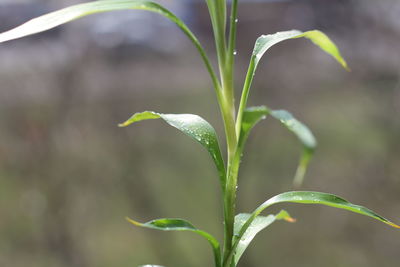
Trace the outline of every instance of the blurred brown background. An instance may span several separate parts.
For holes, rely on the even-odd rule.
[[[199,267],[212,266],[210,249],[205,241],[191,233],[167,233],[135,228],[125,221],[125,215],[141,221],[164,217],[178,217],[187,219],[200,228],[221,237],[222,221],[218,182],[213,164],[203,148],[161,121],[150,121],[121,129],[116,126],[135,112],[151,110],[167,113],[195,113],[207,118],[223,136],[218,109],[209,78],[196,51],[180,31],[166,19],[141,11],[94,15],[43,34],[3,44],[0,51],[0,266],[9,267],[122,267],[151,263],[174,267]],[[254,41],[259,35],[296,28],[301,30],[318,29],[325,31],[340,47],[352,70],[348,74],[328,56],[305,40],[289,41],[272,48],[259,67],[249,101],[251,105],[267,104],[272,107],[288,109],[311,128],[320,143],[302,189],[330,192],[370,208],[400,223],[400,1],[337,0],[247,1],[242,0],[239,11],[237,70],[237,88],[241,87]],[[277,223],[258,235],[244,256],[240,266],[319,267],[394,267],[400,264],[400,232],[368,218],[326,207],[293,205],[278,205],[274,211],[285,207],[297,220],[297,224]],[[272,195],[289,190],[301,148],[296,139],[275,121],[267,119],[253,130],[243,161],[239,185],[238,212],[249,212]],[[0,29],[4,31],[33,17],[80,1],[10,1],[0,1]],[[213,57],[214,48],[204,1],[161,1],[186,21]]]

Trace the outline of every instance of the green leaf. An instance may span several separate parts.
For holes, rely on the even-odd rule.
[[[257,234],[264,229],[277,220],[284,220],[290,222],[296,222],[286,211],[282,210],[279,214],[275,215],[262,216],[258,216],[253,220],[248,228],[239,240],[237,240],[237,246],[235,252],[234,261],[235,267],[239,260],[246,249],[252,241]],[[234,236],[239,236],[241,229],[245,223],[251,216],[251,214],[242,213],[235,216],[234,232]]]
[[[140,266],[137,267],[163,267],[165,266],[157,265],[142,265]]]
[[[207,149],[215,164],[219,173],[222,190],[225,190],[225,169],[224,162],[221,155],[217,135],[213,127],[209,123],[199,116],[191,114],[163,114],[150,111],[146,111],[141,113],[136,113],[125,122],[120,124],[119,127],[124,127],[139,121],[151,119],[162,119],[169,124],[192,138],[202,145],[203,147]]]
[[[189,222],[181,219],[167,218],[153,220],[145,223],[140,223],[133,220],[127,217],[128,222],[129,222],[136,226],[152,229],[164,231],[188,231],[193,232],[202,236],[209,242],[212,247],[214,255],[216,266],[220,266],[221,262],[221,258],[220,245],[219,243],[213,236],[206,232],[198,229]]]
[[[33,19],[15,28],[0,34],[0,43],[30,35],[42,32],[83,17],[94,14],[122,10],[144,10],[157,13],[167,18],[177,25],[196,47],[204,62],[213,82],[215,88],[219,88],[219,83],[212,66],[202,46],[199,41],[182,20],[177,17],[171,12],[159,4],[150,1],[140,0],[102,0],[100,1],[96,1],[74,5]]]
[[[278,32],[274,34],[264,35],[260,36],[257,40],[253,52],[254,59],[256,65],[258,64],[260,59],[269,48],[278,43],[289,39],[293,39],[300,38],[304,37],[310,40],[324,51],[330,55],[338,61],[344,68],[348,70],[347,62],[344,60],[335,44],[331,41],[329,37],[322,32],[317,30],[303,32],[296,30],[292,30],[290,31]]]
[[[310,150],[314,150],[317,144],[315,138],[307,126],[306,126],[295,118],[292,114],[285,110],[272,110],[270,114],[273,117],[280,121],[289,130],[295,134],[304,146],[306,148]]]
[[[193,37],[192,34],[181,20],[179,19],[169,11],[158,4],[149,1],[137,0],[104,0],[102,1],[97,1],[80,4],[72,6],[35,18],[9,31],[0,34],[0,42],[3,42],[19,38],[41,32],[45,31],[66,23],[88,15],[99,13],[112,11],[133,9],[138,10],[146,10],[158,13],[170,19],[176,24],[189,36]]]
[[[262,57],[266,52],[270,48],[274,45],[281,42],[289,39],[293,39],[300,38],[304,37],[310,40],[324,51],[330,55],[334,58],[347,70],[349,70],[346,62],[341,55],[340,52],[334,43],[323,33],[317,30],[303,32],[296,30],[292,30],[290,31],[278,32],[274,34],[264,35],[260,36],[257,40],[255,44],[250,62],[243,89],[238,112],[238,117],[236,125],[236,131],[239,132],[242,121],[243,114],[246,107],[250,89],[257,67]]]
[[[289,130],[295,134],[302,144],[304,149],[296,172],[294,182],[295,186],[299,186],[301,185],[309,162],[312,157],[314,151],[317,144],[315,138],[309,128],[299,121],[289,112],[284,110],[271,110],[265,106],[259,106],[257,107],[252,107],[244,109],[239,141],[239,152],[242,153],[243,147],[252,128],[260,121],[269,115],[278,120]]]
[[[307,167],[317,144],[316,140],[314,136],[307,126],[306,126],[295,118],[292,114],[285,110],[274,110],[269,114],[273,117],[280,121],[287,129],[294,133],[303,145],[304,149],[296,172],[295,177],[293,182],[296,187],[298,187],[302,184]]]
[[[273,197],[268,200],[259,206],[251,215],[244,224],[237,235],[237,240],[233,246],[238,246],[239,242],[243,237],[253,222],[261,212],[270,206],[278,203],[289,202],[293,203],[312,204],[319,204],[333,207],[347,210],[367,216],[373,218],[391,226],[396,228],[400,228],[400,226],[395,224],[394,223],[379,215],[371,210],[361,206],[352,204],[346,200],[339,197],[331,194],[318,192],[298,191],[291,192],[286,192]]]

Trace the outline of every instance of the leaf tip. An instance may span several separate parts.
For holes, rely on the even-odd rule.
[[[131,124],[129,120],[122,123],[120,123],[119,122],[118,127],[122,127],[120,128],[125,127]]]
[[[124,218],[130,223],[136,226],[141,226],[142,224],[129,218],[129,217]]]
[[[400,225],[394,224],[396,223],[388,222],[387,223],[388,225],[398,229],[400,229]]]
[[[294,223],[297,221],[295,218],[291,217],[291,216],[287,211],[283,210],[281,210],[276,216],[277,219],[279,220],[283,220],[287,222]]]
[[[283,219],[287,222],[291,223],[295,223],[297,220],[296,219],[289,216],[290,217],[286,217]]]

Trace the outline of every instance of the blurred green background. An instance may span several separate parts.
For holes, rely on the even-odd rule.
[[[197,113],[213,124],[222,138],[223,134],[219,112],[210,81],[200,59],[192,45],[174,25],[163,18],[139,11],[95,15],[40,35],[2,44],[0,52],[0,266],[9,267],[120,267],[151,263],[174,267],[199,267],[212,266],[211,252],[206,242],[194,234],[157,232],[133,227],[124,218],[128,216],[144,222],[155,218],[176,217],[187,219],[197,226],[221,238],[222,224],[220,196],[216,171],[206,151],[187,137],[160,121],[148,121],[123,129],[116,126],[135,112],[151,110],[167,113]],[[351,73],[346,72],[328,56],[305,40],[289,41],[272,48],[259,67],[249,101],[251,105],[267,104],[273,108],[286,108],[310,127],[320,143],[302,189],[334,193],[358,204],[364,205],[395,221],[400,222],[400,21],[400,2],[396,0],[373,1],[355,0],[242,1],[239,10],[237,73],[237,88],[241,87],[254,41],[260,35],[293,28],[304,30],[317,28],[324,31],[337,43],[352,69]],[[242,259],[241,266],[254,267],[258,266],[393,267],[400,265],[400,232],[371,219],[331,208],[295,205],[279,205],[273,211],[285,208],[298,220],[296,224],[276,223],[258,235]],[[250,212],[260,203],[273,195],[293,189],[291,183],[301,148],[296,139],[275,121],[267,119],[254,128],[244,157],[239,181],[238,212]],[[79,1],[31,1],[0,1],[0,30],[6,30],[32,17]],[[161,1],[187,22],[213,57],[214,48],[204,1]]]

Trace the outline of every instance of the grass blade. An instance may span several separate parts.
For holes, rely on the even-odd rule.
[[[220,150],[217,135],[213,127],[205,120],[199,116],[191,114],[163,114],[150,111],[146,111],[141,113],[136,113],[123,123],[118,126],[125,127],[133,123],[150,119],[162,119],[170,125],[176,128],[201,144],[210,154],[217,168],[219,174],[222,190],[225,190],[225,180],[226,175],[224,163]]]
[[[216,267],[219,267],[221,264],[221,257],[220,244],[213,236],[206,232],[198,229],[189,222],[185,220],[172,218],[165,218],[153,220],[145,223],[140,223],[133,220],[127,217],[128,222],[129,222],[136,226],[152,229],[164,231],[186,231],[193,232],[202,236],[209,242],[213,250]]]
[[[295,176],[293,184],[297,187],[302,184],[307,167],[311,159],[317,143],[314,136],[307,126],[296,119],[292,114],[285,110],[271,110],[265,106],[260,106],[256,107],[245,108],[240,132],[239,145],[239,153],[242,153],[244,145],[251,130],[257,123],[269,115],[278,120],[290,131],[293,132],[302,144],[304,148]]]
[[[171,12],[159,4],[150,1],[140,0],[101,0],[75,5],[53,12],[44,15],[33,19],[15,28],[0,34],[0,43],[42,32],[83,17],[93,14],[121,10],[145,10],[160,14],[170,20],[178,26],[191,41],[194,44],[202,58],[211,77],[215,89],[217,90],[220,86],[214,70],[202,46],[199,41],[182,20],[177,17]]]
[[[282,210],[281,212],[276,215],[261,216],[257,216],[252,222],[241,238],[237,242],[237,246],[235,252],[234,261],[235,267],[239,260],[246,249],[258,233],[270,225],[274,222],[278,220],[284,220],[288,222],[296,222],[286,211]],[[235,219],[234,230],[234,235],[237,236],[239,235],[241,229],[245,223],[251,216],[250,214],[243,213],[236,215]]]
[[[304,37],[310,40],[324,51],[330,55],[335,59],[347,70],[349,70],[348,65],[341,55],[339,50],[329,37],[322,32],[317,30],[303,32],[296,30],[278,32],[274,34],[264,35],[260,36],[256,41],[250,61],[243,89],[238,112],[236,127],[236,131],[239,132],[244,111],[247,105],[248,96],[257,67],[261,59],[268,49],[277,44],[283,41],[291,39],[295,39]]]

